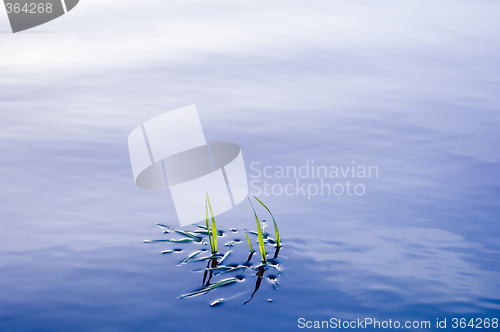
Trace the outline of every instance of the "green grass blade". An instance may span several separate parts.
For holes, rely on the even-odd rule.
[[[253,254],[254,251],[250,240],[247,232],[245,232],[247,241],[249,246],[250,252],[252,252]]]
[[[209,198],[208,193],[206,194],[207,198],[207,202],[211,213],[212,223],[212,227],[211,231],[213,247],[212,250],[213,252],[217,252],[218,247],[217,240],[217,231],[215,219],[213,213],[212,207]]]
[[[280,237],[278,228],[276,223],[274,219],[273,217],[273,220],[275,229],[276,243],[278,247],[281,247]]]
[[[217,232],[215,220],[212,214],[212,237],[214,249],[213,251],[216,252],[218,251],[218,247]]]
[[[207,232],[211,249],[212,253],[213,251],[213,245],[210,233],[209,219],[208,214],[208,202],[206,202],[206,224]]]
[[[267,263],[266,253],[265,246],[263,241],[263,237],[261,227],[260,227],[257,215],[255,214],[258,230],[258,236],[259,246],[262,258],[263,263]]]
[[[252,207],[255,217],[257,226],[258,234],[259,247],[261,254],[263,263],[267,263],[266,253],[265,246],[264,244],[262,231],[258,217],[254,208],[249,198],[249,201]]]
[[[269,208],[260,200],[256,197],[254,196],[255,199],[268,211],[271,216],[273,220],[275,230],[276,242],[277,246],[280,247],[281,247],[279,231],[278,230],[277,224],[273,215]]]

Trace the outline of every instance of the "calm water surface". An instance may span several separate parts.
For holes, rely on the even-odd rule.
[[[350,319],[369,317],[398,320],[431,320],[448,317],[500,317],[500,204],[500,142],[499,51],[489,31],[498,31],[498,22],[486,13],[496,11],[487,7],[479,30],[464,31],[456,21],[467,22],[468,8],[465,1],[451,18],[426,17],[426,25],[416,25],[407,9],[395,9],[404,19],[393,22],[400,30],[387,30],[382,20],[370,28],[338,22],[353,35],[351,40],[323,32],[317,23],[299,21],[300,26],[315,26],[296,36],[300,46],[281,30],[269,30],[277,44],[256,41],[248,34],[248,46],[221,43],[208,50],[195,31],[190,30],[175,59],[157,41],[169,31],[166,27],[150,37],[151,52],[124,53],[123,57],[106,57],[128,43],[124,39],[114,44],[105,42],[117,33],[113,28],[93,42],[93,28],[77,36],[90,45],[99,45],[74,58],[80,67],[71,68],[62,56],[59,63],[30,58],[28,46],[50,53],[46,46],[59,47],[81,28],[86,8],[67,33],[23,35],[15,41],[2,35],[0,48],[5,55],[0,80],[0,197],[0,331],[184,331],[192,329],[287,331],[297,329],[297,318],[327,320],[331,317]],[[277,218],[283,243],[279,258],[281,275],[268,269],[252,301],[245,305],[258,281],[252,270],[219,276],[219,280],[241,274],[244,280],[193,298],[176,299],[201,287],[203,273],[193,271],[204,266],[178,263],[200,247],[181,244],[145,244],[142,240],[166,238],[156,223],[176,226],[175,210],[168,192],[142,190],[134,185],[126,146],[128,133],[142,122],[165,111],[196,102],[208,140],[237,142],[242,148],[250,179],[257,175],[250,165],[299,167],[312,160],[317,165],[376,165],[379,177],[355,180],[367,188],[363,196],[260,195]],[[242,229],[255,227],[250,207],[245,203],[216,219],[226,233],[223,244],[232,237],[244,240]],[[227,262],[238,264],[248,256],[244,241],[234,246]],[[338,13],[329,7],[331,15],[371,16],[345,4]],[[296,179],[269,178],[269,183],[282,186]],[[183,252],[161,255],[162,250],[178,248]],[[310,15],[321,17],[322,10],[310,8]],[[336,31],[327,19],[323,31]],[[278,277],[277,291],[268,276]],[[221,305],[209,305],[219,298],[227,299]],[[9,55],[6,47],[26,57]],[[142,42],[137,35],[128,34],[133,41]],[[222,30],[206,32],[213,38]],[[305,44],[308,34],[317,36]]]

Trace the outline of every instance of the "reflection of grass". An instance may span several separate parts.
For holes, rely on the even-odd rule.
[[[256,292],[259,290],[265,270],[262,266],[258,268],[258,270],[257,275],[256,273],[257,278],[254,290],[251,295],[250,299],[243,303],[243,305],[245,305],[250,302],[253,298]]]

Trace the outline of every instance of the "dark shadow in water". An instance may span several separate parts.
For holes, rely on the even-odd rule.
[[[257,279],[256,284],[253,292],[250,298],[250,299],[243,303],[243,305],[245,305],[250,302],[253,298],[256,292],[259,290],[265,270],[264,267],[260,267],[258,270],[257,275],[256,273]]]
[[[273,259],[277,259],[281,246],[276,246],[275,254],[274,255]]]
[[[249,263],[253,256],[255,252],[254,251],[250,252],[250,253],[245,263]]]
[[[259,289],[261,285],[262,280],[264,276],[264,273],[266,269],[262,266],[258,268],[258,271],[256,275],[257,279],[254,290],[250,298],[250,299],[243,303],[243,305],[245,305],[250,302],[253,298],[255,294]],[[276,260],[279,254],[280,249],[281,247],[280,246],[276,246],[275,255],[274,253],[273,260]],[[249,257],[247,261],[248,263],[252,257],[254,253],[255,252],[252,252]],[[275,277],[272,278],[275,279]],[[275,286],[274,282],[273,283]],[[276,290],[276,285],[275,288]]]
[[[205,270],[202,285],[205,286],[210,286],[210,282],[214,274],[212,269],[216,268],[218,265],[217,257],[212,259],[210,259],[207,264],[207,270]],[[207,276],[208,274],[208,278],[207,280]]]

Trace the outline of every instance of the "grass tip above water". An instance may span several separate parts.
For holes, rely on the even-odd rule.
[[[268,211],[271,216],[273,220],[275,230],[276,242],[277,247],[281,247],[281,244],[279,232],[276,221],[272,213],[268,207],[259,199],[255,196],[253,197]]]
[[[250,203],[253,210],[256,222],[257,228],[257,232],[259,244],[259,247],[261,255],[262,261],[263,263],[267,263],[267,259],[266,257],[267,255],[264,243],[263,235],[259,220],[256,212],[250,199],[248,199]]]

